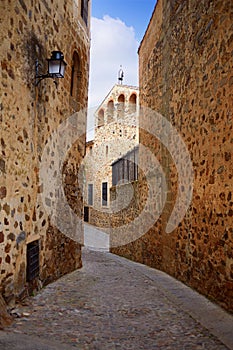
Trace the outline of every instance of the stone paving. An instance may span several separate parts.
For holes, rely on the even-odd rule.
[[[224,344],[188,312],[172,299],[172,294],[161,285],[161,272],[142,265],[131,262],[106,252],[96,252],[83,249],[83,268],[63,277],[40,291],[37,295],[26,300],[26,305],[18,307],[15,313],[19,316],[12,325],[0,334],[0,350],[25,350],[82,349],[99,350],[130,349],[134,350],[173,349],[219,350],[232,349],[230,345]],[[224,312],[227,321],[222,325],[226,328],[232,325],[232,316]],[[12,341],[4,342],[7,337]]]

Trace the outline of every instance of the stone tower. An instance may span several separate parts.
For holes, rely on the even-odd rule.
[[[84,195],[86,211],[89,207],[89,214],[86,219],[91,223],[97,226],[104,226],[107,220],[101,215],[110,212],[110,189],[112,185],[112,163],[133,148],[138,144],[138,122],[139,100],[139,92],[137,87],[119,84],[116,84],[109,93],[95,112],[95,133],[94,140],[87,144],[87,154],[85,164],[86,169],[85,184],[85,191]]]

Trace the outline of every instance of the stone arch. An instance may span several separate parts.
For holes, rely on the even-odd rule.
[[[132,93],[130,96],[129,101],[129,110],[131,113],[136,112],[137,98],[137,97],[136,93]]]
[[[124,94],[120,94],[118,98],[118,116],[121,117],[124,115],[125,107],[125,98]]]
[[[98,112],[98,127],[105,125],[104,124],[104,110],[102,107]]]
[[[125,102],[125,98],[124,94],[120,94],[118,98],[118,102],[123,103]]]
[[[113,100],[109,100],[107,106],[108,119],[108,123],[112,121],[113,121],[114,111],[114,102]]]

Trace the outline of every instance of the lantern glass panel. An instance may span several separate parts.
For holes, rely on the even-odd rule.
[[[66,65],[67,64],[63,61],[61,61],[60,64],[60,76],[63,77],[64,77]]]
[[[60,75],[60,67],[61,61],[57,60],[48,60],[48,73],[52,75]]]

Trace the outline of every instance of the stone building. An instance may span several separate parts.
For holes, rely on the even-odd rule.
[[[73,240],[66,234],[52,217],[52,209],[60,217],[61,221],[65,220],[66,210],[59,206],[59,191],[64,194],[71,211],[81,220],[83,213],[83,201],[77,175],[80,163],[85,154],[86,112],[88,87],[90,32],[90,10],[91,2],[87,0],[46,0],[33,2],[29,0],[1,0],[1,9],[1,99],[0,103],[1,139],[0,170],[1,178],[0,189],[1,209],[0,228],[0,292],[8,303],[25,294],[32,288],[36,288],[51,281],[68,272],[81,266],[81,242]],[[65,79],[56,79],[56,84],[50,79],[42,79],[35,87],[36,59],[39,64],[38,69],[40,74],[46,74],[46,61],[54,50],[62,51],[66,65]],[[64,146],[59,144],[59,127],[72,116],[73,129],[78,129],[80,137],[67,146],[65,159],[57,157],[56,151]],[[77,227],[77,235],[82,237],[82,224]],[[50,177],[43,177],[42,168],[46,168]],[[53,184],[58,179],[58,188]],[[68,123],[66,130],[72,128]],[[47,193],[50,185],[52,191]],[[45,164],[45,160],[50,162]]]
[[[85,203],[85,211],[86,215],[85,220],[94,225],[104,227],[109,225],[109,218],[108,213],[111,213],[110,202],[110,189],[112,185],[112,163],[133,148],[138,144],[138,122],[139,100],[138,88],[134,86],[115,84],[109,93],[95,112],[95,133],[94,140],[87,143],[87,152],[85,162],[85,191],[84,195]]]
[[[233,230],[232,223],[233,207],[232,148],[233,72],[232,68],[233,30],[232,24],[233,4],[231,0],[196,0],[182,1],[158,0],[146,32],[139,48],[139,71],[140,105],[149,111],[140,117],[140,143],[157,157],[166,183],[166,191],[161,191],[165,199],[162,213],[152,226],[144,235],[133,242],[117,247],[111,248],[113,252],[162,270],[182,281],[214,300],[229,311],[233,311]],[[166,228],[177,202],[177,197],[186,195],[190,192],[190,204],[183,217],[170,231]],[[188,157],[181,159],[186,152],[191,159],[193,170],[193,180],[189,184],[185,182],[188,178],[179,166],[185,163]],[[134,194],[143,200],[145,180],[140,177]],[[184,143],[185,147],[181,153],[177,147],[178,158],[174,157],[170,149],[176,150],[177,143],[172,138],[174,134]],[[163,125],[172,125],[169,133],[162,139],[159,135],[164,133]],[[139,152],[139,165],[143,169],[148,158],[141,157]],[[117,220],[126,223],[128,219],[126,210]],[[156,138],[153,132],[155,124],[158,128]],[[113,226],[118,224],[115,219]],[[162,189],[162,183],[157,188]],[[122,188],[122,194],[127,192]],[[149,217],[149,210],[145,213]],[[178,210],[174,216],[178,217]],[[184,185],[180,186],[182,180]]]

